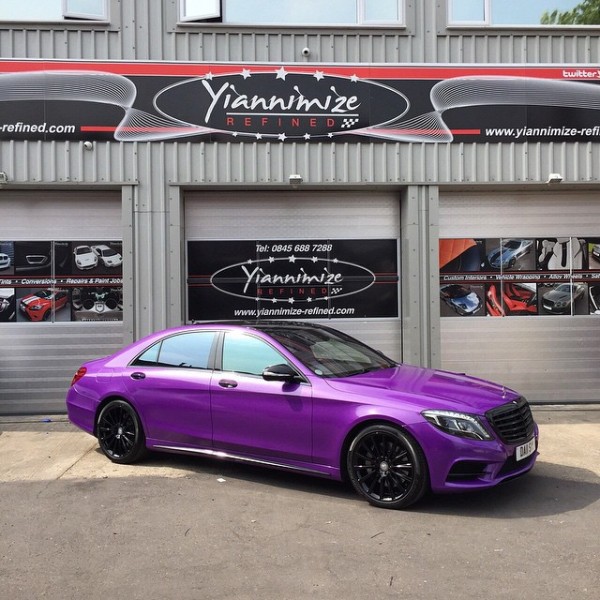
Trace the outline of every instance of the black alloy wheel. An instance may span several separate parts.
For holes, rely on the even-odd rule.
[[[347,455],[347,472],[355,490],[372,505],[384,508],[398,509],[407,507],[420,499],[426,491],[429,485],[427,464],[423,451],[415,440],[405,432],[393,426],[381,424],[369,426],[357,434],[350,445]]]
[[[103,407],[98,417],[97,426],[97,436],[101,450],[112,462],[123,464],[129,464],[141,459],[146,452],[145,437],[138,415],[130,404],[122,400],[113,400]]]

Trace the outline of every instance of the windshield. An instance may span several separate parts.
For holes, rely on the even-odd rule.
[[[453,298],[462,298],[470,295],[471,291],[463,286],[457,285],[451,285],[445,290],[448,295]]]
[[[350,337],[340,332],[320,328],[264,327],[262,329],[280,343],[308,368],[317,375],[324,377],[344,377],[394,367],[396,363],[373,349]]]

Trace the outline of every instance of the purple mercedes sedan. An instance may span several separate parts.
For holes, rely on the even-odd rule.
[[[500,385],[467,376],[396,363],[370,347],[332,328],[304,323],[266,322],[248,323],[210,323],[170,329],[149,336],[108,357],[88,362],[76,372],[66,398],[70,421],[98,438],[103,453],[115,463],[132,463],[151,450],[205,455],[350,481],[358,494],[377,507],[404,508],[418,501],[426,491],[447,492],[487,488],[530,471],[537,457],[538,430],[527,402],[522,396]]]

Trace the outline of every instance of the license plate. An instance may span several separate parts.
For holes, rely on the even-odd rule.
[[[535,438],[533,438],[521,446],[516,447],[515,452],[515,456],[517,462],[528,457],[535,452]]]

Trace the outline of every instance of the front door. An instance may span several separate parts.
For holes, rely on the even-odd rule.
[[[261,374],[266,367],[290,362],[265,340],[251,334],[234,332],[226,332],[223,343],[222,370],[214,372],[211,387],[214,449],[272,458],[309,462],[312,454],[311,426],[312,418],[312,389],[308,383],[286,383],[264,380]]]

